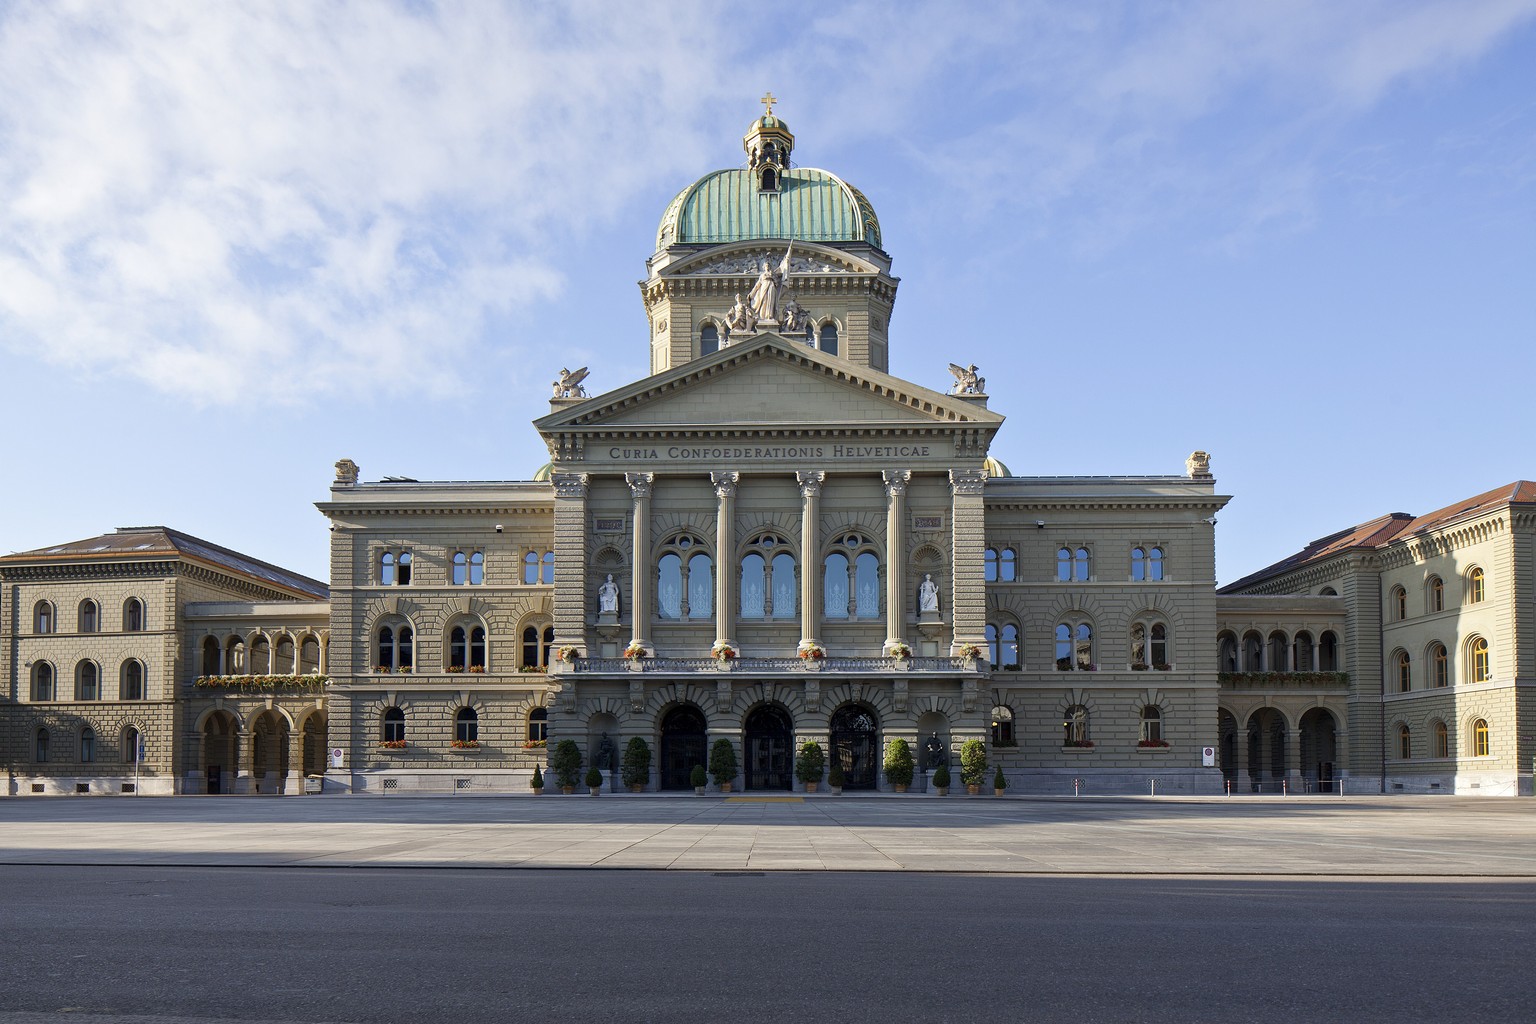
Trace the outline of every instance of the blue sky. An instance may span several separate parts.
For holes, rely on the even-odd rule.
[[[327,532],[318,512],[338,457],[355,458],[367,478],[524,479],[548,457],[527,422],[547,411],[548,383],[560,366],[591,365],[594,392],[618,386],[646,372],[646,327],[637,289],[665,202],[698,175],[742,162],[739,139],[768,89],[797,137],[796,162],[839,172],[873,200],[901,285],[892,326],[892,372],[934,388],[948,386],[947,362],[978,363],[1007,422],[993,450],[1018,474],[1180,473],[1189,450],[1210,450],[1221,491],[1235,496],[1218,525],[1218,578],[1228,582],[1326,533],[1391,510],[1423,512],[1536,471],[1530,446],[1536,278],[1536,0],[963,4],[690,4],[612,4],[0,4],[0,403],[8,417],[0,550],[23,550],[128,525],[167,524],[325,579]]]

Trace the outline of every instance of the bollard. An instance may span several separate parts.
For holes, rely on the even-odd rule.
[[[1226,794],[1229,798],[1232,794],[1232,781],[1229,779],[1225,781]]]
[[[1151,796],[1155,797],[1156,793],[1156,780],[1152,778],[1151,783]]]
[[[1074,796],[1076,797],[1080,795],[1079,788],[1080,790],[1080,779],[1074,778]]]
[[[1288,796],[1288,779],[1282,779],[1282,796]]]

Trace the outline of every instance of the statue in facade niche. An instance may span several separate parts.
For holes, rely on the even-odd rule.
[[[762,262],[760,273],[749,294],[748,301],[752,311],[757,320],[777,321],[777,310],[780,293],[790,273],[790,258],[792,247],[791,243],[777,269],[771,269],[767,259]]]
[[[755,325],[756,318],[751,308],[746,305],[739,291],[735,296],[735,303],[725,316],[725,324],[731,334],[744,334],[750,332]]]
[[[929,769],[936,768],[941,764],[948,764],[948,758],[944,743],[939,738],[935,732],[924,743],[924,767]]]
[[[562,368],[559,379],[552,383],[554,398],[586,398],[587,394],[581,382],[588,376],[589,370],[586,366],[573,371],[566,368]]]
[[[602,736],[592,763],[593,767],[612,772],[616,755],[616,749],[613,741],[605,731]]]
[[[950,362],[949,367],[952,374],[956,379],[951,394],[985,394],[985,379],[978,374],[978,368],[974,363],[965,368]]]
[[[603,584],[598,588],[599,611],[604,614],[617,614],[619,610],[619,587],[614,581],[613,575],[610,573]]]
[[[932,579],[931,574],[926,574],[924,579],[919,588],[919,611],[925,613],[936,613],[940,611],[939,604],[939,589]]]

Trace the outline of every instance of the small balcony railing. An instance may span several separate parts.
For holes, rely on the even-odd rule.
[[[878,656],[862,657],[826,657],[819,659],[802,659],[797,656],[782,657],[739,657],[724,661],[711,657],[651,657],[636,659],[618,657],[577,658],[566,670],[584,674],[636,672],[670,674],[767,673],[814,672],[852,674],[934,673],[978,672],[981,664],[974,660],[948,656],[899,659]]]

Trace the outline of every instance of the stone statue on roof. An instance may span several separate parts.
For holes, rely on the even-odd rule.
[[[749,294],[748,301],[752,311],[757,320],[778,322],[777,310],[780,293],[790,273],[791,243],[776,269],[771,268],[767,260],[762,261],[760,273]]]
[[[755,325],[757,318],[752,310],[744,301],[742,295],[738,292],[735,296],[735,303],[727,313],[725,317],[725,323],[730,333],[735,334],[745,334],[750,333]]]

